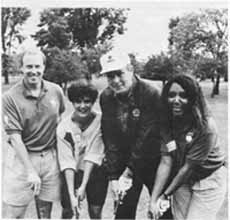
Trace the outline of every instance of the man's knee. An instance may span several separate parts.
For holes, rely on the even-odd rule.
[[[7,204],[3,204],[3,218],[14,219],[19,219],[24,218],[27,206],[15,206]]]

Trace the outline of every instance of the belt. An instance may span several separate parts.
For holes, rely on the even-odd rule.
[[[45,156],[48,152],[55,150],[55,148],[53,147],[49,147],[51,148],[47,148],[40,151],[27,151],[31,154],[38,154],[39,156],[39,153],[41,157]]]

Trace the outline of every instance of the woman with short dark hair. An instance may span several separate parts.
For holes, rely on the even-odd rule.
[[[100,166],[104,155],[104,145],[101,136],[101,115],[93,110],[92,108],[98,96],[98,92],[96,88],[86,80],[81,80],[71,84],[68,90],[68,97],[74,108],[74,111],[65,118],[59,125],[57,130],[58,144],[58,153],[60,166],[62,173],[62,181],[61,202],[63,209],[62,214],[62,218],[72,218],[74,214],[76,218],[79,213],[79,206],[82,200],[87,196],[89,215],[91,219],[100,219],[103,206],[107,192],[108,181],[104,172]]]
[[[216,215],[224,200],[226,189],[226,169],[224,166],[225,157],[219,145],[216,127],[215,123],[211,115],[200,87],[198,83],[193,77],[183,74],[179,74],[172,77],[163,88],[161,99],[163,104],[163,120],[161,133],[162,139],[162,149],[161,147],[162,156],[153,190],[149,208],[149,216],[156,220],[168,208],[170,196],[172,199],[172,207],[174,219],[196,220],[200,219],[215,219]]]

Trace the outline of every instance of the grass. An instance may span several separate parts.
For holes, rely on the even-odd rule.
[[[210,96],[212,86],[212,82],[208,81],[201,82],[201,86],[204,93],[210,105],[212,112],[217,124],[219,130],[220,142],[221,146],[225,148],[226,156],[228,152],[228,118],[228,84],[225,82],[221,82],[220,87],[220,95],[216,96],[212,99]],[[147,212],[149,196],[145,187],[143,189],[138,206],[137,211],[137,219],[142,219],[147,217],[146,214]],[[110,189],[109,188],[103,211],[103,218],[113,218],[113,201],[111,195]],[[228,220],[228,200],[226,194],[226,199],[220,211],[219,211],[217,219]],[[60,218],[61,208],[59,203],[54,203],[52,214],[52,218]],[[26,215],[26,218],[36,218],[36,214],[34,205],[33,201],[28,208]],[[105,88],[106,83],[104,78],[101,78],[94,81],[97,88],[101,91]],[[6,86],[2,84],[2,90],[3,92],[10,88],[14,83],[18,81],[18,77],[13,79],[9,79],[11,80],[11,84]],[[84,201],[83,207],[81,215],[81,218],[88,218],[86,201]],[[67,111],[63,114],[68,114],[72,108],[71,104],[66,100]],[[95,105],[95,109],[99,110],[99,105],[97,102]]]

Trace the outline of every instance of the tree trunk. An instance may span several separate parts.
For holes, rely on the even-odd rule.
[[[220,74],[217,74],[216,78],[217,79],[213,81],[213,87],[211,97],[214,98],[214,96],[219,94],[219,90],[220,78]]]
[[[7,86],[9,83],[9,76],[8,71],[5,71],[4,76],[4,82]]]
[[[224,76],[224,81],[227,82],[228,82],[228,71]]]

